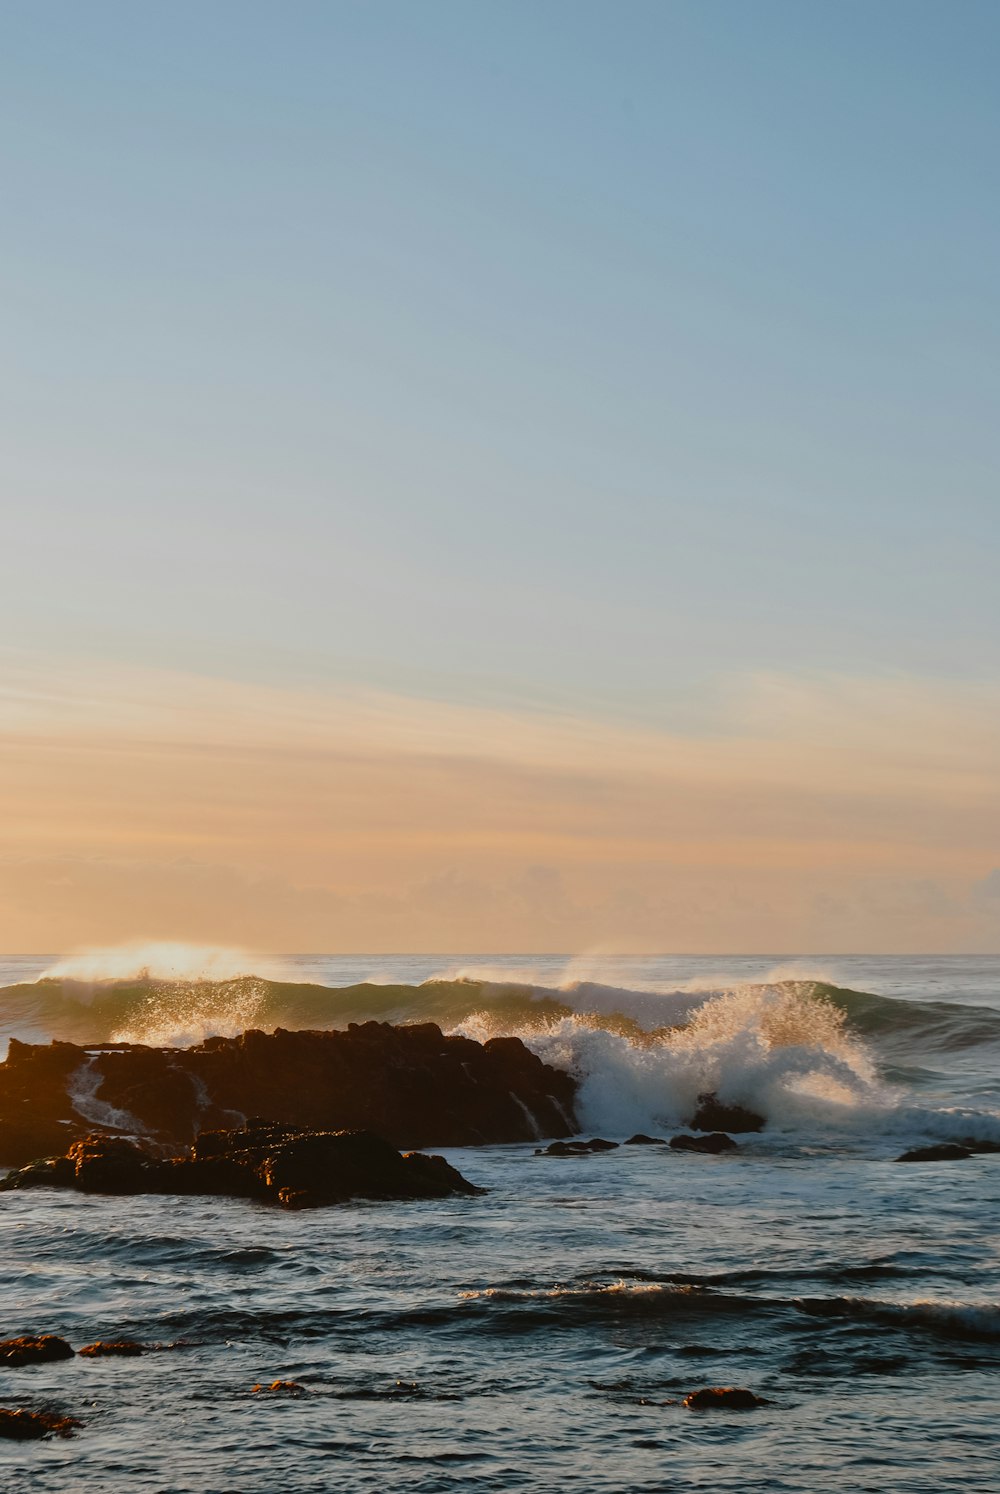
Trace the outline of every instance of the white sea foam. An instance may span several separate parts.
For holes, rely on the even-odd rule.
[[[699,1095],[711,1091],[728,1103],[744,1105],[764,1115],[778,1129],[820,1122],[828,1125],[858,1106],[883,1104],[887,1098],[866,1047],[849,1033],[841,1011],[795,987],[753,987],[714,997],[696,1006],[686,1026],[640,1043],[575,1017],[564,1018],[544,1031],[526,1030],[521,1035],[528,1046],[546,1061],[573,1073],[580,1083],[578,1110],[584,1128],[618,1134],[683,1123],[695,1110]],[[476,1036],[477,1019],[461,1023],[462,1030]]]

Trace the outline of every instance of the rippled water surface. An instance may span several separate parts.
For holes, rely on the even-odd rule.
[[[878,1073],[878,1102],[811,1102],[719,1158],[637,1146],[573,1158],[536,1157],[531,1145],[448,1152],[449,1161],[490,1192],[482,1197],[416,1204],[370,1204],[296,1214],[231,1200],[116,1199],[35,1192],[0,1197],[2,1335],[56,1331],[78,1346],[103,1336],[166,1346],[137,1359],[83,1360],[0,1372],[0,1405],[61,1409],[87,1423],[73,1441],[0,1445],[0,1487],[20,1490],[226,1494],[304,1494],[326,1490],[833,1491],[991,1491],[1000,1487],[1000,1154],[909,1166],[894,1162],[903,1144],[945,1131],[955,1107],[984,1127],[994,1112],[993,1028],[948,1050],[903,1012],[908,1047],[874,1030],[862,1038]],[[882,980],[829,978],[892,1000],[976,1007],[995,1014],[1000,962],[970,962],[965,988],[959,962],[899,962]],[[692,1413],[679,1403],[689,1390],[727,1384],[749,1387],[769,1403],[753,1412]],[[679,989],[682,977],[662,966],[633,981],[638,992]],[[670,1113],[669,1095],[658,1118],[647,1073],[640,1088],[650,1128]],[[297,1381],[298,1395],[252,1389],[276,1380]],[[915,1077],[890,1077],[906,1060]]]

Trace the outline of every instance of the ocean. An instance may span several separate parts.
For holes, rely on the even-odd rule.
[[[763,1112],[767,1126],[717,1157],[641,1145],[567,1158],[536,1155],[532,1145],[452,1150],[445,1154],[485,1195],[417,1203],[367,1203],[295,1214],[229,1199],[116,1198],[41,1190],[0,1195],[0,1336],[57,1332],[75,1345],[122,1336],[162,1347],[133,1359],[93,1359],[0,1370],[0,1406],[60,1410],[85,1422],[73,1440],[0,1445],[0,1488],[68,1494],[318,1494],[322,1491],[707,1491],[877,1491],[881,1494],[994,1494],[1000,1486],[1000,1153],[903,1166],[902,1150],[945,1139],[1000,1143],[1000,957],[270,957],[157,949],[86,960],[0,958],[0,1039],[189,1043],[254,1027],[339,1027],[352,1020],[430,1021],[475,1037],[515,1032],[546,1060],[575,1072],[585,1136],[672,1135],[705,1089]],[[767,1403],[749,1411],[690,1411],[682,1397],[705,1386],[745,1386]]]

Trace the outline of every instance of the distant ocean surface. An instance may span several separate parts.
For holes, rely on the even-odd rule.
[[[187,1043],[252,1027],[340,1027],[353,1020],[431,1021],[476,1037],[516,1032],[543,1058],[577,1075],[584,1132],[621,1141],[635,1131],[672,1135],[705,1089],[763,1112],[768,1124],[733,1153],[710,1157],[639,1146],[572,1158],[536,1157],[530,1145],[451,1150],[447,1158],[488,1194],[434,1203],[368,1204],[293,1214],[226,1199],[113,1198],[38,1191],[0,1196],[0,1337],[54,1331],[77,1345],[115,1336],[178,1346],[135,1359],[82,1360],[0,1371],[0,1406],[61,1409],[87,1423],[74,1441],[0,1445],[0,1487],[57,1494],[318,1494],[322,1491],[712,1491],[876,1491],[880,1494],[995,1494],[1000,1485],[1000,1152],[953,1162],[896,1164],[904,1148],[944,1140],[1000,1141],[1000,957],[794,957],[280,956],[249,962],[233,952],[149,950],[90,960],[0,956],[0,1039]],[[746,1386],[769,1403],[753,1412],[692,1412],[679,1405],[684,1394],[712,1384]],[[290,1379],[306,1391],[295,1398],[252,1389]]]

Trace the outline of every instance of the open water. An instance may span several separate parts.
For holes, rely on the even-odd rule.
[[[994,1494],[1000,1483],[1000,1154],[905,1166],[894,1160],[905,1147],[942,1139],[1000,1140],[1000,958],[711,959],[704,957],[589,960],[295,957],[250,963],[234,954],[160,950],[92,961],[6,960],[0,970],[0,1032],[22,1036],[186,1042],[251,1026],[338,1026],[355,1019],[432,1020],[477,1035],[510,1030],[579,1077],[585,1131],[621,1140],[635,1130],[670,1136],[702,1088],[763,1110],[768,1127],[719,1158],[637,1146],[568,1159],[535,1156],[533,1146],[489,1147],[446,1154],[487,1195],[432,1203],[370,1204],[296,1214],[229,1200],[115,1199],[33,1191],[0,1196],[0,1334],[59,1332],[77,1346],[103,1336],[171,1346],[141,1356],[0,1370],[0,1405],[64,1410],[87,1424],[72,1441],[0,1445],[0,1489],[104,1494],[317,1494],[321,1491],[714,1491],[877,1491],[881,1494]],[[690,1412],[679,1403],[686,1393],[708,1385],[744,1385],[769,1403],[751,1412]],[[253,1389],[277,1380],[297,1381],[300,1393]]]

